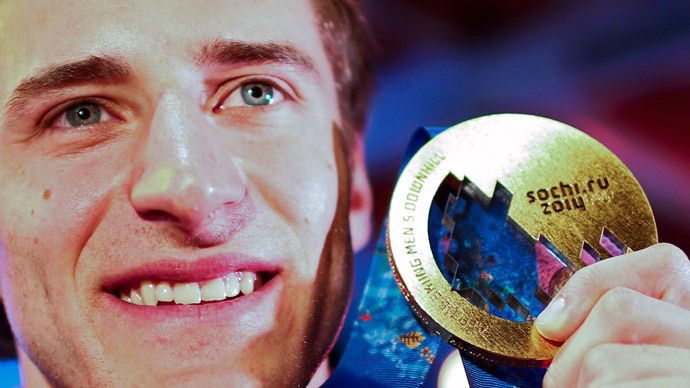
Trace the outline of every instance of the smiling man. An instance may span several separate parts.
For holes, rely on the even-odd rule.
[[[47,2],[4,1],[0,6],[2,48],[0,98],[4,105],[0,135],[0,284],[5,305],[17,342],[25,383],[30,386],[253,386],[304,385],[323,360],[338,333],[351,291],[351,239],[360,246],[368,235],[369,191],[364,172],[356,118],[344,117],[337,99],[343,88],[330,69],[347,67],[333,59],[336,48],[324,45],[323,30],[335,35],[333,20],[326,19],[329,8],[344,8],[338,1],[314,5],[307,0],[286,2],[281,0],[190,2]]]

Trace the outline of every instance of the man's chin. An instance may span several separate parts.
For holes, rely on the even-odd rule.
[[[202,387],[229,386],[256,387],[265,386],[262,376],[252,376],[249,371],[243,371],[232,368],[231,363],[226,363],[220,367],[216,365],[200,365],[196,362],[188,364],[189,358],[177,360],[175,364],[161,360],[143,360],[134,354],[131,358],[133,362],[138,360],[136,369],[126,364],[121,368],[117,368],[101,363],[94,365],[83,364],[78,367],[81,372],[67,374],[61,369],[60,373],[51,374],[49,369],[45,369],[50,378],[42,374],[38,367],[29,359],[23,351],[19,350],[18,355],[22,368],[22,378],[23,386],[35,388],[50,387],[74,387],[159,386],[182,387]]]

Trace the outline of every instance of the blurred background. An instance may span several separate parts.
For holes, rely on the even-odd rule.
[[[378,77],[366,141],[369,171],[374,184],[377,230],[385,213],[406,144],[412,132],[422,125],[448,126],[479,116],[494,113],[530,113],[556,119],[586,132],[612,150],[632,171],[649,197],[658,225],[660,241],[672,242],[690,253],[690,168],[690,1],[595,0],[537,0],[520,2],[505,0],[368,0],[364,4],[379,47],[376,62]]]

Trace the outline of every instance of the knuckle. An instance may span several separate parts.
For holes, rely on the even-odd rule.
[[[603,311],[612,312],[617,312],[621,310],[621,308],[628,310],[628,306],[632,303],[634,303],[635,293],[633,290],[625,287],[614,287],[605,292],[601,297],[598,304]]]
[[[679,305],[686,306],[690,306],[690,261],[684,252],[674,245],[664,243],[656,245],[650,256],[658,265],[658,271],[659,279],[663,279],[658,286],[662,289],[658,294],[660,298],[671,301]]]
[[[615,358],[615,347],[610,344],[603,344],[596,346],[587,351],[583,357],[580,375],[581,381],[591,382],[596,380],[601,374],[607,370],[606,366],[611,365],[611,361]]]
[[[566,284],[565,288],[567,288],[576,292],[582,290],[586,290],[597,285],[601,282],[599,270],[598,266],[592,265],[594,266],[588,266],[581,269],[574,273],[573,275]]]
[[[617,327],[626,326],[630,318],[636,314],[631,314],[636,308],[638,293],[628,288],[622,287],[615,287],[605,292],[594,307],[593,311],[599,319],[613,327]]]
[[[655,256],[659,258],[658,259],[663,261],[672,267],[689,266],[690,262],[687,256],[681,249],[674,245],[667,243],[661,243],[652,248],[654,248],[656,252]]]

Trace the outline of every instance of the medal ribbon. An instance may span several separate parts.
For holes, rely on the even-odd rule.
[[[436,355],[441,339],[428,333],[419,323],[413,315],[395,282],[387,257],[385,229],[384,226],[378,241],[358,310],[346,348],[332,375],[323,386],[328,388],[347,387],[419,387],[423,382]],[[404,157],[403,168],[420,147],[446,128],[422,128],[414,134],[408,146]]]

